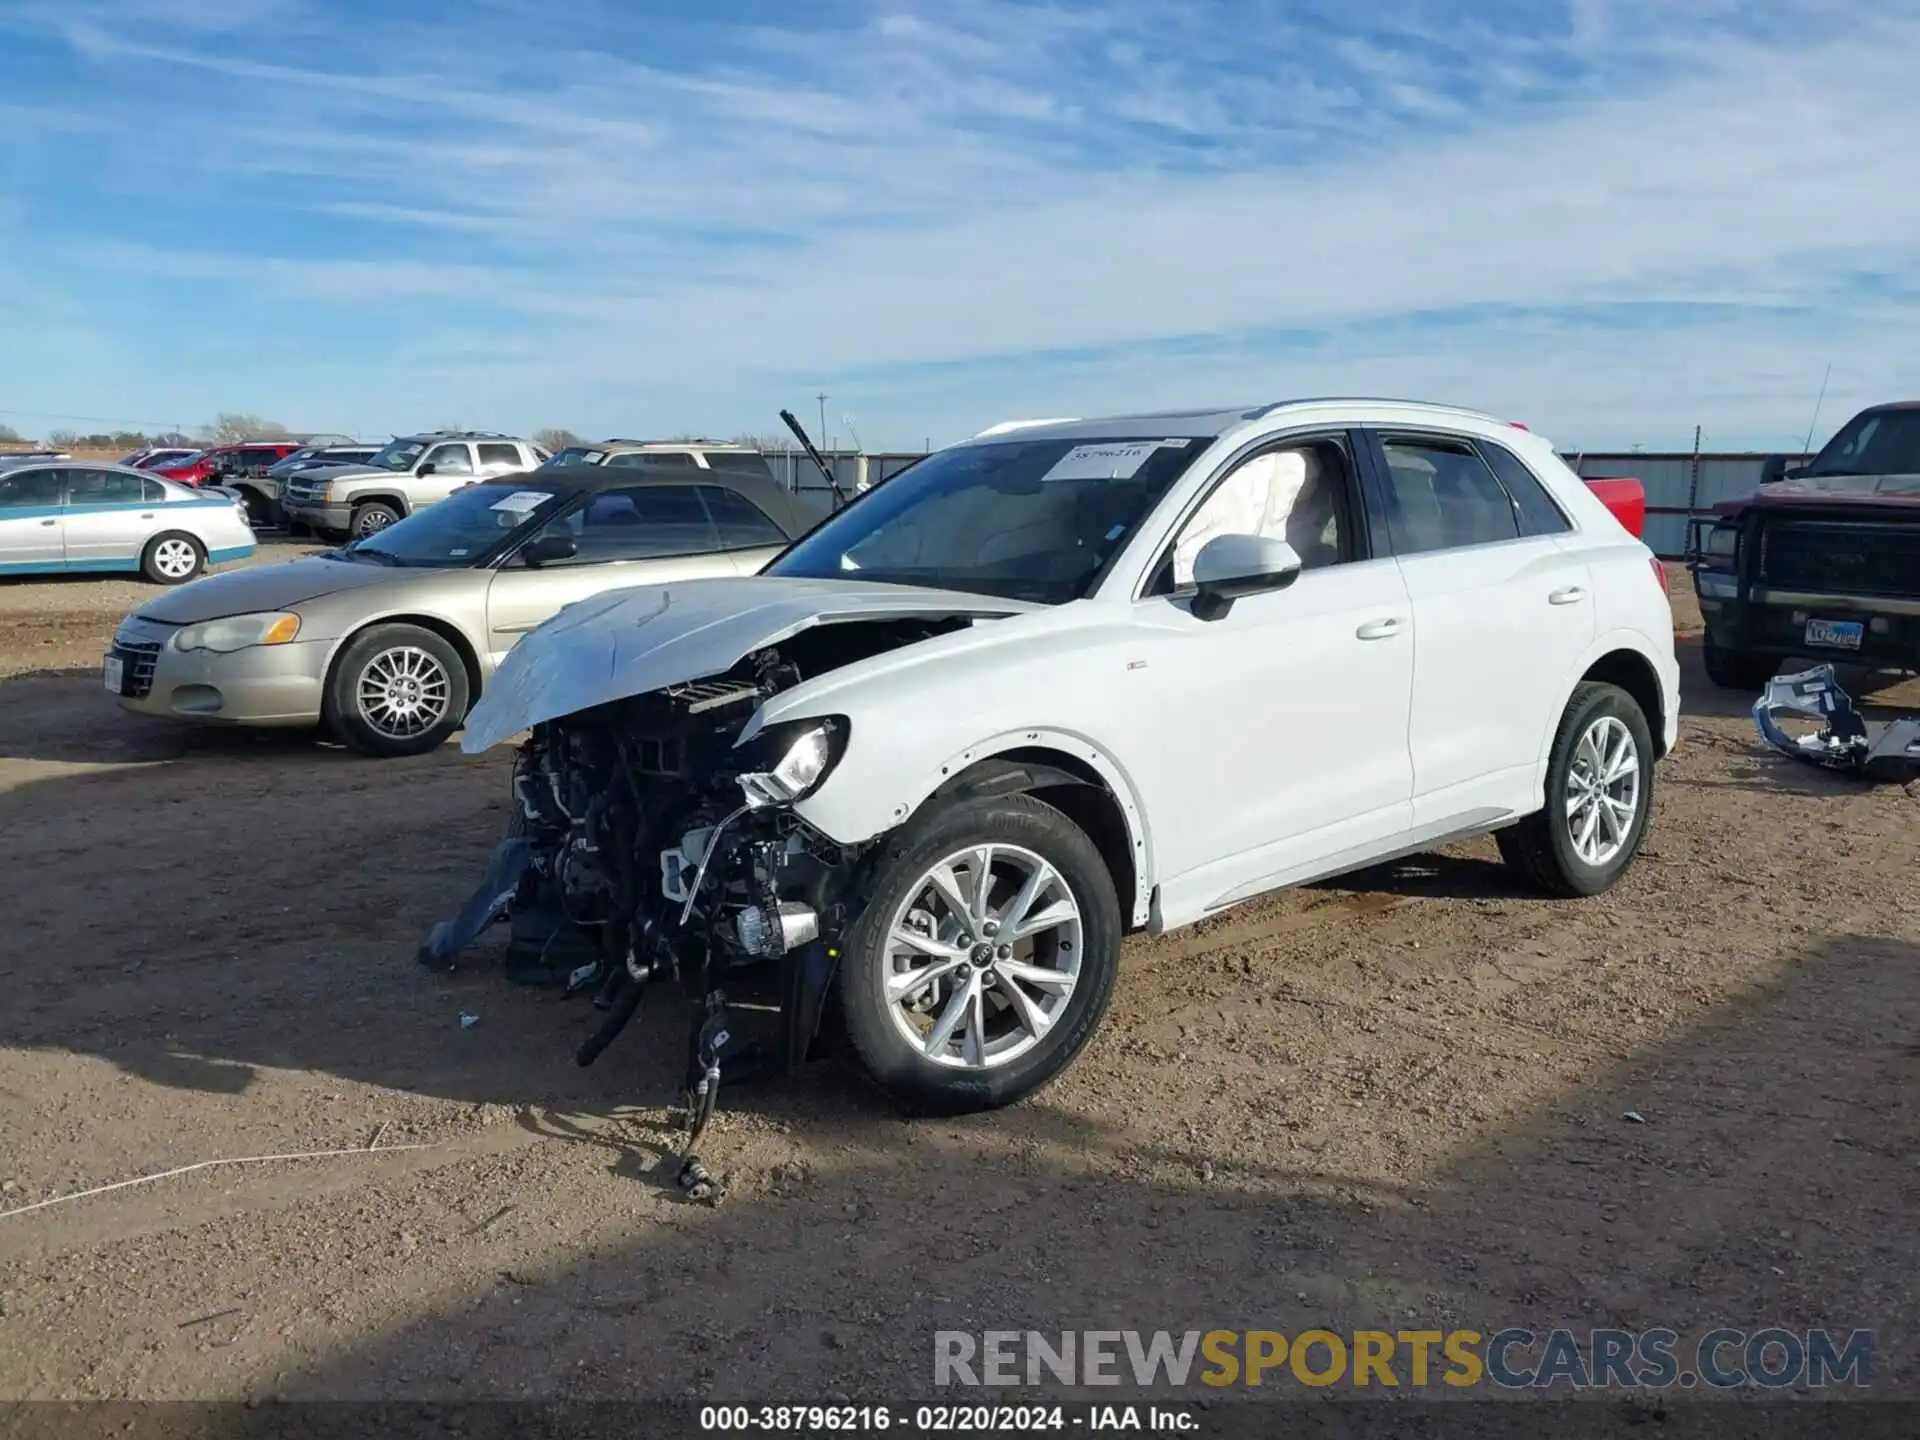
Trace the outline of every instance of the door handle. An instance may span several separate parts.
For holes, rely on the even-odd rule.
[[[1400,632],[1402,622],[1396,617],[1387,617],[1382,619],[1362,624],[1356,631],[1357,637],[1362,640],[1374,640],[1390,638]]]
[[[40,525],[47,527],[54,526],[58,521],[53,518],[41,519]]]
[[[1548,597],[1549,603],[1555,605],[1566,605],[1578,603],[1585,599],[1587,593],[1584,587],[1576,586],[1570,586],[1551,592]]]
[[[143,520],[150,520],[155,518],[153,512],[146,512],[141,514],[139,518]]]

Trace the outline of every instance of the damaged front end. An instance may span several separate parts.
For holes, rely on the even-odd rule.
[[[838,714],[773,724],[738,742],[764,702],[815,674],[966,625],[967,617],[914,617],[814,628],[755,651],[723,674],[668,686],[535,723],[515,758],[515,813],[475,892],[454,919],[436,925],[417,958],[443,971],[490,926],[503,921],[512,927],[506,963],[510,979],[591,997],[605,1018],[577,1051],[578,1064],[590,1065],[631,1021],[650,985],[677,980],[691,1003],[685,1090],[689,1131],[677,1179],[694,1198],[718,1199],[717,1185],[694,1151],[713,1109],[722,1072],[734,1079],[789,1074],[804,1061],[817,1035],[838,959],[836,940],[853,918],[867,846],[842,847],[811,827],[791,808],[825,781],[846,751],[851,723]]]

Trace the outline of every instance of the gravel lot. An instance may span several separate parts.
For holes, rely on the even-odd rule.
[[[98,653],[122,611],[151,591],[115,580],[0,583],[0,874],[10,931],[0,962],[0,1209],[200,1160],[368,1144],[429,1146],[392,1154],[219,1168],[0,1220],[0,1397],[621,1396],[895,1399],[929,1389],[934,1328],[1377,1328],[1817,1325],[1876,1329],[1876,1391],[1920,1390],[1915,1090],[1920,1056],[1920,798],[1793,769],[1759,749],[1741,701],[1706,688],[1690,643],[1682,748],[1662,770],[1649,846],[1625,885],[1599,901],[1548,904],[1513,892],[1484,841],[1250,905],[1196,930],[1132,944],[1105,1032],[1063,1081],[1025,1106],[960,1122],[903,1121],[833,1061],[785,1087],[729,1091],[708,1159],[731,1173],[731,1197],[716,1211],[680,1203],[660,1159],[681,1041],[679,1010],[661,1002],[591,1071],[572,1065],[590,1011],[507,987],[482,963],[436,978],[408,958],[428,927],[463,898],[505,817],[506,764],[457,753],[373,764],[303,737],[178,731],[120,714],[97,682]],[[1913,684],[1872,698],[1920,707]],[[1683,634],[1698,622],[1676,587]]]

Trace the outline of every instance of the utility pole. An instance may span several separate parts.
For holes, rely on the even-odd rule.
[[[825,420],[825,403],[831,397],[823,392],[816,396],[819,406],[819,444],[824,449],[829,448]]]

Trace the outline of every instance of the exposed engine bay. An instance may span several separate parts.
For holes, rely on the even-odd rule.
[[[685,1087],[688,1130],[677,1181],[693,1198],[718,1201],[719,1185],[694,1152],[714,1109],[720,1079],[792,1073],[813,1046],[839,959],[835,940],[856,912],[866,854],[876,843],[845,849],[808,826],[790,807],[830,772],[848,742],[847,720],[835,716],[769,725],[743,746],[737,739],[767,699],[821,673],[967,626],[972,616],[851,621],[807,629],[747,656],[729,671],[540,722],[521,745],[512,774],[516,811],[480,885],[458,915],[435,926],[417,958],[432,969],[451,969],[458,954],[495,922],[510,922],[509,978],[591,997],[604,1019],[576,1054],[579,1065],[590,1065],[630,1023],[650,985],[677,980],[692,1003]]]

